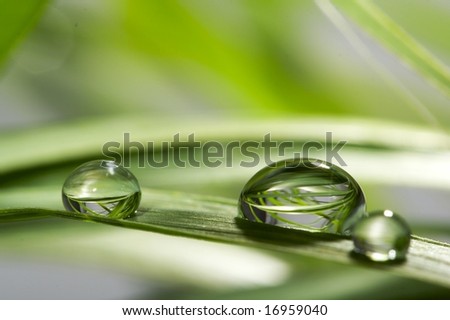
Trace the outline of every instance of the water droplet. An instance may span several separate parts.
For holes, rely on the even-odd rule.
[[[123,167],[112,161],[104,160],[95,160],[86,163],[80,166],[73,171],[66,180],[63,186],[62,192],[63,204],[67,210],[86,214],[106,216],[113,218],[124,218],[134,213],[138,208],[141,196],[140,188],[137,180],[131,172]]]
[[[369,213],[368,217],[361,220],[356,224],[352,233],[354,244],[354,252],[363,255],[371,260],[383,262],[388,261],[400,261],[405,259],[410,243],[411,232],[409,227],[405,220],[395,213],[390,210],[379,210]]]
[[[274,163],[256,173],[244,187],[241,193],[239,204],[240,216],[249,220],[279,226],[318,232],[324,232],[349,235],[353,226],[358,220],[366,215],[364,194],[356,181],[344,170],[332,164],[320,160],[295,158]]]

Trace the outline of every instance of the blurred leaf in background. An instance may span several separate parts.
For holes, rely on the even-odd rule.
[[[122,142],[126,131],[134,141],[155,142],[155,154],[163,154],[159,142],[194,133],[200,141],[217,141],[223,145],[233,141],[261,141],[268,132],[278,141],[294,141],[299,145],[308,141],[325,142],[326,132],[332,132],[335,141],[348,141],[342,153],[350,171],[364,188],[370,209],[392,208],[409,219],[415,233],[449,242],[448,195],[450,191],[448,129],[450,123],[449,76],[450,47],[445,30],[450,30],[450,5],[443,1],[328,1],[181,0],[177,1],[74,1],[70,0],[15,2],[0,0],[0,59],[3,67],[0,82],[0,140],[1,208],[37,208],[61,211],[60,190],[66,176],[82,161],[103,157],[102,146],[109,141]],[[383,269],[289,253],[214,243],[135,230],[59,219],[1,224],[0,281],[11,290],[0,290],[0,298],[90,297],[95,298],[300,298],[305,299],[346,298],[449,298],[446,286],[428,282],[427,278],[412,280]],[[251,168],[239,167],[239,154],[231,166],[177,168],[172,162],[167,168],[137,167],[138,154],[132,154],[132,169],[144,187],[156,188],[170,195],[178,191],[236,199],[242,186],[264,163]],[[185,211],[201,212],[202,207],[193,205]],[[70,273],[83,280],[75,284]],[[49,283],[35,280],[48,277]],[[32,286],[27,296],[23,288]],[[406,291],[391,290],[394,285]],[[69,248],[72,255],[61,254]],[[314,156],[324,157],[320,150]]]
[[[16,46],[18,41],[24,37],[27,31],[32,28],[37,21],[41,14],[47,1],[39,0],[30,1],[25,4],[23,3],[13,5],[8,1],[1,1],[0,4],[1,13],[0,20],[2,23],[3,27],[0,32],[0,61],[5,60],[12,47]]]

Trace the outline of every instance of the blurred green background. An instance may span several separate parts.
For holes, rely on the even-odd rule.
[[[198,0],[174,1],[76,1],[70,0],[17,2],[0,0],[0,138],[1,156],[0,207],[47,207],[61,209],[60,190],[66,176],[83,161],[102,157],[103,143],[122,140],[125,131],[138,141],[168,141],[180,131],[182,139],[192,132],[202,141],[261,140],[267,132],[280,141],[324,141],[326,132],[332,132],[335,139],[348,141],[341,155],[365,191],[370,209],[392,208],[402,214],[411,224],[416,234],[450,242],[448,195],[450,190],[448,126],[450,122],[450,41],[450,2],[439,0],[387,1],[311,1]],[[406,279],[382,270],[260,250],[57,219],[0,225],[0,298],[264,298],[269,299],[450,298],[450,289],[422,281]],[[236,199],[242,187],[258,168],[239,168],[237,159],[232,168],[175,168],[131,168],[143,186],[170,191],[185,191]],[[36,200],[36,190],[51,196]]]

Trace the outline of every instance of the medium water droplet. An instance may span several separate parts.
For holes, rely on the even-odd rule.
[[[67,210],[86,214],[107,216],[113,218],[124,218],[134,213],[137,209],[140,203],[141,193],[138,182],[134,175],[128,170],[112,161],[104,160],[95,160],[86,163],[80,166],[73,171],[66,180],[63,186],[62,193],[62,197],[64,206]]]
[[[295,158],[274,163],[256,173],[244,187],[241,193],[239,204],[240,216],[249,220],[263,223],[292,228],[302,229],[310,231],[349,235],[353,226],[358,220],[366,215],[365,197],[357,182],[344,170],[332,164],[320,160]]]
[[[388,261],[400,261],[405,259],[410,243],[411,232],[409,227],[405,220],[395,213],[390,210],[380,210],[369,213],[368,217],[361,220],[356,224],[352,233],[354,244],[354,252],[363,255],[371,260],[383,262]]]

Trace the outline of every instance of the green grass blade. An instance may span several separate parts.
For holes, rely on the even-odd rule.
[[[402,28],[372,1],[360,0],[351,1],[333,0],[332,2],[358,25],[367,31],[385,46],[396,54],[398,58],[405,62],[446,95],[450,97],[450,72],[449,67],[442,62],[431,52],[414,39],[407,31]]]
[[[400,150],[410,149],[431,150],[441,150],[448,146],[448,137],[437,130],[382,121],[347,118],[318,118],[310,117],[292,120],[286,119],[257,120],[251,119],[224,120],[219,122],[206,123],[202,120],[189,122],[173,119],[159,119],[155,121],[144,114],[115,117],[106,117],[67,122],[44,127],[7,133],[0,135],[0,145],[5,152],[0,159],[0,174],[23,169],[69,161],[100,155],[104,144],[110,141],[119,142],[123,147],[124,133],[130,133],[130,140],[140,142],[145,146],[152,141],[157,149],[163,141],[172,141],[175,134],[180,132],[180,138],[185,139],[189,133],[194,133],[197,141],[213,140],[226,143],[232,141],[261,141],[268,132],[274,141],[325,141],[326,132],[332,132],[334,141],[344,140],[353,145]],[[241,128],[237,132],[234,128]]]
[[[125,219],[113,219],[106,217],[89,216],[60,210],[61,205],[54,202],[48,209],[24,208],[12,208],[0,210],[0,222],[7,222],[22,219],[40,218],[45,215],[84,220],[170,235],[186,237],[272,250],[276,252],[282,252],[292,255],[308,256],[346,264],[365,264],[368,268],[382,269],[406,277],[450,287],[450,245],[432,240],[414,237],[405,263],[393,265],[389,265],[358,261],[351,257],[352,241],[348,238],[327,234],[306,232],[254,223],[236,218],[237,210],[235,201],[230,199],[179,193],[172,193],[149,190],[144,190],[140,209],[135,216]],[[42,191],[36,191],[35,198],[42,197]],[[33,198],[32,192],[28,192],[27,196]],[[3,205],[8,200],[2,200]]]

